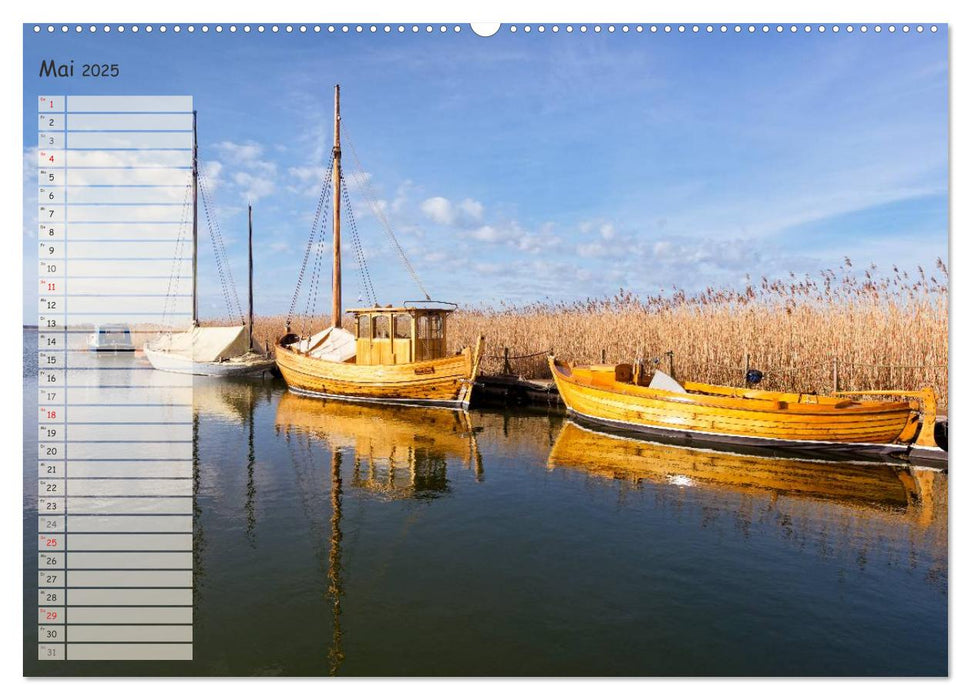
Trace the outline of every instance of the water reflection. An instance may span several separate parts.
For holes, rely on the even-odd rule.
[[[343,536],[341,527],[342,502],[341,451],[333,450],[331,462],[331,531],[327,573],[327,597],[332,607],[332,640],[328,653],[328,675],[337,676],[345,657],[343,645],[343,634],[341,624],[341,604],[343,593],[342,562],[342,552],[341,547]]]
[[[469,414],[465,411],[405,406],[381,406],[321,400],[286,392],[280,397],[276,415],[276,427],[288,438],[294,431],[322,440],[333,450],[347,449],[353,456],[352,486],[390,499],[413,498],[434,498],[449,491],[449,482],[447,473],[450,459],[473,471],[477,481],[483,479],[484,472],[476,436]]]
[[[737,527],[745,533],[755,523],[775,523],[783,536],[804,546],[808,538],[836,539],[822,548],[832,551],[857,548],[857,564],[865,565],[868,547],[900,537],[900,528],[908,529],[913,561],[918,553],[931,559],[931,575],[945,585],[947,561],[947,474],[938,470],[889,464],[819,462],[732,454],[641,441],[594,430],[566,420],[552,447],[546,464],[549,470],[571,469],[594,478],[616,480],[635,488],[654,485],[657,499],[677,499],[690,492],[695,500],[702,503],[707,513],[701,524],[706,527],[717,512],[730,511]]]
[[[342,570],[342,508],[343,486],[342,464],[346,453],[353,457],[350,486],[388,500],[435,498],[449,491],[448,471],[450,461],[473,471],[477,481],[483,478],[482,459],[468,412],[403,406],[387,407],[321,400],[285,392],[280,396],[275,421],[277,432],[283,436],[299,479],[308,488],[300,490],[309,497],[313,493],[314,447],[323,444],[330,450],[330,517],[326,551],[318,543],[317,554],[327,581],[326,597],[331,609],[332,638],[327,652],[328,674],[337,676],[345,659],[341,618],[344,589]],[[309,521],[319,521],[319,515],[306,497],[303,509]],[[323,542],[323,529],[318,522],[317,528]]]
[[[145,665],[136,672],[155,674],[429,675],[762,675],[947,674],[947,475],[932,471],[735,456],[646,443],[583,430],[559,413],[524,409],[463,412],[329,402],[292,395],[280,381],[195,379],[190,388],[159,384],[178,375],[137,370],[142,359],[108,357],[101,369],[90,368],[71,398],[143,403],[142,395],[99,383],[139,379],[144,390],[194,402],[181,420],[187,444],[180,459],[192,461],[194,541],[194,660],[193,665]],[[36,422],[25,420],[24,587],[29,595],[36,587]],[[35,372],[25,382],[25,416],[36,415],[36,338],[28,356]],[[36,644],[36,625],[25,617],[24,639]],[[115,669],[74,666],[72,673],[117,673]]]

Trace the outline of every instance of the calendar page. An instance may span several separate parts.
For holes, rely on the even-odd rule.
[[[849,677],[948,676],[949,186],[949,28],[946,22],[807,23],[30,23],[23,25],[23,672],[25,676],[688,677]]]

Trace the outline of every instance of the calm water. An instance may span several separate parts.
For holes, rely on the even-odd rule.
[[[364,408],[296,397],[278,381],[199,381],[194,391],[198,440],[195,553],[195,659],[192,663],[40,664],[32,660],[36,641],[36,424],[24,423],[25,673],[232,675],[919,675],[947,673],[947,478],[939,474],[899,474],[881,467],[835,467],[741,458],[636,443],[581,429],[557,414],[479,410],[465,414],[436,410]],[[25,337],[25,417],[36,415],[36,339],[31,331]]]

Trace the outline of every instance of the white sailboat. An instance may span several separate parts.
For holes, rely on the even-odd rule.
[[[252,206],[249,207],[249,316],[247,323],[234,326],[200,326],[198,316],[197,277],[198,217],[198,150],[194,113],[193,120],[192,190],[192,265],[193,279],[192,302],[192,326],[188,331],[161,333],[143,346],[145,356],[155,369],[177,373],[210,376],[238,376],[259,375],[272,369],[274,362],[253,339]]]

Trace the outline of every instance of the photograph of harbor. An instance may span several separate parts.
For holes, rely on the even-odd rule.
[[[686,677],[897,677],[948,675],[948,432],[949,428],[948,35],[947,25],[504,25],[487,37],[464,25],[170,25],[92,32],[24,26],[24,674],[29,676]],[[116,57],[115,75],[96,83],[56,71],[91,52]]]

